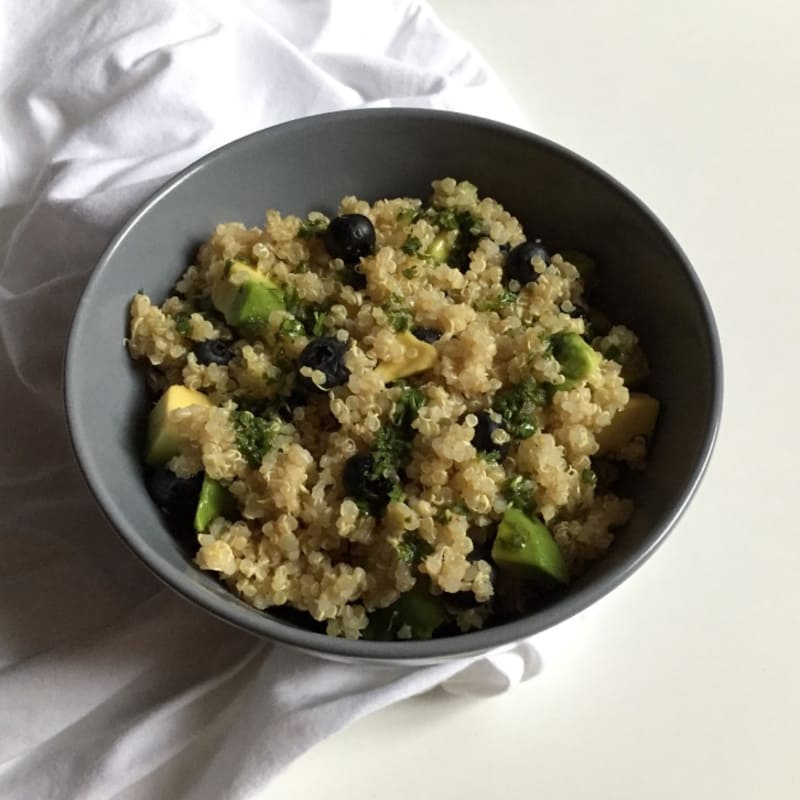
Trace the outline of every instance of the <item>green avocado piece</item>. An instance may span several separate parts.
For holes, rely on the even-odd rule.
[[[636,436],[652,436],[658,417],[660,405],[658,400],[644,393],[631,392],[628,404],[613,417],[610,425],[598,432],[596,436],[599,447],[598,455],[604,455],[611,452],[617,452],[623,448]]]
[[[453,248],[458,235],[458,231],[450,230],[438,234],[431,243],[426,252],[427,257],[435,263],[442,263],[446,262]]]
[[[402,594],[399,599],[389,606],[370,613],[370,620],[363,638],[381,641],[388,641],[396,639],[397,631],[405,625],[410,627],[412,639],[431,639],[435,630],[447,620],[443,597],[430,594],[428,581],[419,578],[412,589]]]
[[[163,464],[179,453],[184,441],[170,417],[172,411],[193,405],[211,406],[211,402],[206,395],[178,384],[169,387],[149,414],[145,460],[148,465],[153,466]]]
[[[517,508],[510,507],[505,512],[492,547],[491,556],[497,566],[518,577],[528,580],[537,580],[545,583],[554,581],[560,584],[568,584],[570,579],[568,568],[559,548],[546,526],[537,519],[529,517]]]
[[[553,354],[561,366],[561,371],[565,379],[564,382],[555,386],[556,390],[567,390],[573,388],[587,377],[600,363],[602,356],[587,343],[583,339],[580,335],[573,333],[557,333],[550,338]]]
[[[201,488],[194,520],[194,527],[197,532],[203,532],[213,520],[219,517],[231,518],[237,511],[238,506],[234,497],[224,485],[205,474]]]
[[[271,313],[276,310],[284,310],[286,305],[284,292],[258,270],[244,262],[232,260],[225,274],[212,288],[211,296],[213,304],[224,316],[228,324],[234,327],[259,327],[268,322]]]

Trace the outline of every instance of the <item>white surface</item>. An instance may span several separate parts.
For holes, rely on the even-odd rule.
[[[160,585],[124,547],[100,515],[79,475],[66,435],[60,383],[63,346],[77,296],[110,236],[156,186],[189,162],[233,138],[290,118],[362,104],[433,106],[463,110],[476,104],[502,119],[518,112],[475,54],[415,2],[331,4],[328,0],[307,0],[299,13],[293,0],[256,0],[223,7],[161,0],[131,4],[125,0],[39,0],[35,16],[21,0],[0,1],[0,81],[0,203],[5,224],[24,216],[7,244],[0,231],[0,531],[4,555],[0,569],[0,798],[19,800],[149,800],[153,798],[249,798],[294,757],[352,720],[444,682],[449,691],[462,695],[497,694],[538,672],[538,651],[552,652],[553,637],[476,660],[453,661],[422,669],[353,666],[326,661],[263,641],[215,620]]]
[[[797,250],[800,120],[800,5],[793,1],[729,2],[708,0],[544,2],[433,0],[443,18],[476,44],[529,116],[532,129],[583,153],[631,187],[668,225],[696,265],[716,312],[726,359],[726,393],[722,432],[713,463],[696,501],[659,553],[623,586],[590,610],[560,653],[535,680],[500,698],[472,701],[434,693],[402,703],[353,725],[302,756],[263,795],[273,800],[324,797],[328,800],[474,797],[663,800],[706,798],[733,800],[796,800],[800,784],[797,745],[800,722],[800,533],[789,503],[797,495],[797,428],[794,411],[800,383],[795,352],[800,284]]]

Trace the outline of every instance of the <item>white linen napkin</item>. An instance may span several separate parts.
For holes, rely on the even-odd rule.
[[[514,104],[473,51],[439,23],[425,3],[405,1],[241,0],[237,2],[0,0],[0,143],[0,222],[17,223],[2,249],[0,272],[0,743],[0,796],[12,798],[247,798],[313,743],[371,711],[439,685],[463,695],[501,692],[538,672],[541,657],[530,641],[493,656],[418,669],[345,665],[325,661],[252,637],[214,619],[161,586],[119,541],[98,511],[79,474],[67,440],[61,394],[61,365],[66,335],[79,293],[106,243],[135,207],[172,173],[219,145],[255,130],[298,116],[354,106],[413,105],[465,110],[519,123]]]

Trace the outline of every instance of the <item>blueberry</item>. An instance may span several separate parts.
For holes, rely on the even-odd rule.
[[[512,249],[507,255],[504,269],[506,281],[515,280],[521,285],[536,281],[540,275],[535,271],[531,263],[532,259],[536,257],[542,258],[545,264],[549,263],[550,256],[547,250],[539,243],[526,241]]]
[[[161,466],[154,469],[147,478],[147,488],[154,501],[163,511],[179,520],[184,520],[194,516],[203,480],[203,472],[199,473],[190,478],[180,478],[166,467]]]
[[[342,259],[344,263],[351,266],[357,263],[359,259],[372,253],[376,241],[375,230],[371,222],[366,216],[359,214],[346,214],[334,218],[330,223],[325,233],[324,239],[326,248],[332,257]]]
[[[349,458],[344,467],[343,474],[343,483],[346,493],[355,500],[366,502],[373,513],[377,513],[389,503],[389,495],[393,487],[392,479],[374,475],[375,461],[372,453],[357,453]]]
[[[311,379],[301,375],[300,379],[304,387],[310,390],[324,391],[343,384],[348,380],[350,373],[344,363],[344,356],[348,345],[334,337],[321,337],[310,341],[299,356],[299,368],[306,367],[324,372],[325,380],[322,387],[318,387]]]
[[[441,332],[433,328],[423,327],[415,327],[410,331],[415,337],[421,341],[432,344],[439,340],[442,334]]]
[[[233,357],[233,353],[229,345],[225,342],[219,339],[208,340],[198,343],[193,350],[195,356],[200,364],[207,365],[213,364],[222,365],[227,365]]]
[[[479,411],[475,414],[478,421],[474,431],[472,443],[475,448],[482,452],[497,452],[504,455],[508,448],[508,443],[500,444],[495,443],[492,438],[492,434],[502,428],[499,424],[493,420],[487,411]]]

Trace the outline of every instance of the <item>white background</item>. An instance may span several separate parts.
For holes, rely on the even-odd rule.
[[[453,698],[438,692],[412,699],[353,725],[301,757],[264,794],[272,800],[319,798],[341,800],[492,797],[603,800],[699,798],[778,800],[800,798],[800,532],[790,505],[798,494],[797,417],[800,360],[796,356],[800,302],[798,239],[800,166],[800,3],[793,1],[670,0],[490,1],[434,0],[441,17],[479,48],[524,109],[531,129],[582,153],[624,182],[660,216],[689,254],[709,293],[724,344],[726,383],[722,433],[711,468],[695,502],[659,553],[619,589],[585,613],[539,676],[504,697],[478,701]]]

